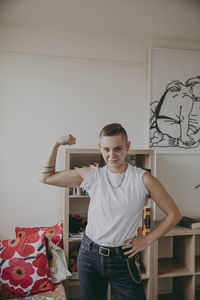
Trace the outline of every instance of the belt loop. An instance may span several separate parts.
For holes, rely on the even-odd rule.
[[[93,244],[91,240],[90,240],[88,244],[89,244],[89,250],[93,249],[92,248],[92,244]]]

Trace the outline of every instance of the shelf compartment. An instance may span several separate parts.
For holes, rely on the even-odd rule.
[[[136,166],[141,168],[145,168],[151,170],[152,167],[151,162],[151,156],[149,155],[136,154],[138,155],[134,155],[136,156],[135,163]]]
[[[183,276],[190,275],[194,274],[194,266],[195,262],[194,253],[194,236],[190,236],[166,236],[162,238],[158,241],[158,251],[159,255],[158,264],[158,276],[159,278]]]
[[[82,299],[81,295],[80,282],[79,280],[68,280],[67,283],[67,294],[68,298],[66,299],[75,300],[80,300]]]
[[[196,256],[195,259],[195,273],[196,273],[200,274],[200,256]]]
[[[200,299],[200,275],[196,276],[195,277],[195,296],[196,298],[194,299]]]
[[[182,277],[176,277],[172,279],[172,289],[166,293],[158,295],[158,300],[175,300],[179,299],[183,300],[194,299],[194,276],[186,276]]]
[[[158,260],[158,278],[162,278],[171,277],[181,276],[192,275],[192,272],[183,265],[177,260],[176,260],[173,258],[162,258]]]
[[[83,214],[87,215],[87,213],[89,205],[90,198],[89,197],[85,197],[83,198],[80,196],[70,196],[69,201],[69,213],[72,214]]]
[[[99,150],[88,150],[87,152],[86,148],[84,152],[83,149],[81,152],[77,151],[69,151],[71,152],[70,156],[70,160],[69,169],[80,168],[84,167],[82,166],[88,167],[92,164],[94,163],[98,163],[101,167],[104,163],[102,156]]]

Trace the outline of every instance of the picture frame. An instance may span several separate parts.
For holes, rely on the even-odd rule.
[[[150,48],[148,52],[148,139],[148,144],[150,149],[155,149],[157,153],[162,153],[171,154],[175,153],[190,154],[200,154],[200,51],[194,51],[158,48]]]

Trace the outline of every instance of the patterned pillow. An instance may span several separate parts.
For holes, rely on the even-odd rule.
[[[51,279],[46,251],[45,233],[44,231],[40,231],[21,238],[16,238],[9,240],[0,241],[0,279],[2,286],[1,288],[8,297],[6,298],[13,298],[10,296],[16,297],[17,294],[22,296],[40,292],[45,291],[54,290],[54,286]]]
[[[51,241],[61,248],[63,248],[63,223],[62,221],[53,226],[47,227],[28,227],[30,228],[22,227],[16,227],[15,229],[16,237],[23,237],[30,234],[31,233],[38,232],[41,230],[45,231],[45,233],[50,235],[51,237]]]

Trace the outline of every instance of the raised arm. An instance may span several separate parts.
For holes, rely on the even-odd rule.
[[[63,145],[72,145],[76,143],[76,138],[71,135],[70,133],[59,138],[53,142],[52,146],[45,162],[42,168],[41,174],[40,177],[39,181],[46,184],[53,185],[63,187],[76,187],[80,185],[83,179],[87,174],[90,170],[90,168],[85,168],[73,170],[64,170],[57,172],[55,172],[56,162],[57,152],[59,147]]]

